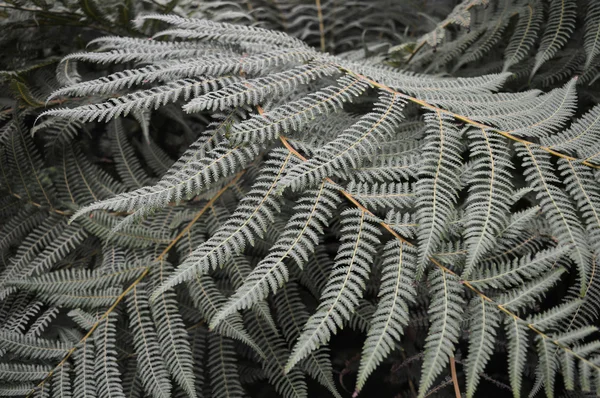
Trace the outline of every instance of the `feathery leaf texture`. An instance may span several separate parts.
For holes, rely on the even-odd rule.
[[[342,242],[336,257],[334,268],[330,275],[320,299],[320,303],[315,312],[308,320],[292,351],[291,356],[285,367],[286,372],[290,371],[296,364],[322,345],[328,342],[332,335],[348,321],[351,313],[355,310],[363,293],[375,251],[375,246],[379,241],[380,231],[370,218],[364,211],[354,210],[346,210],[344,214],[342,229]]]

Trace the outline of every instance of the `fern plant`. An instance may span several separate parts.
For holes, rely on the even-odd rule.
[[[417,9],[401,1],[384,19],[405,28],[404,34],[376,27],[387,2],[353,2],[343,12],[334,2],[255,2],[131,2],[121,9],[90,1],[55,4],[5,4],[6,26],[36,35],[59,29],[75,30],[90,39],[86,47],[39,59],[14,57],[1,77],[11,96],[0,112],[1,229],[0,236],[0,396],[114,397],[365,396],[376,391],[405,396],[478,396],[498,387],[510,396],[600,396],[599,285],[597,263],[600,250],[600,107],[594,100],[598,21],[596,2],[571,1],[467,0],[445,16],[431,15],[432,27],[418,23]],[[41,17],[42,27],[28,27],[26,13]],[[346,26],[358,10],[366,14],[356,25]],[[14,39],[7,33],[0,44],[9,49]],[[59,16],[66,18],[55,26],[43,26]]]

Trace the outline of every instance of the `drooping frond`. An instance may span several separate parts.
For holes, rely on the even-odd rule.
[[[168,375],[165,364],[161,355],[157,332],[151,318],[151,313],[148,296],[144,285],[138,284],[126,298],[127,301],[128,313],[132,327],[132,333],[134,336],[134,347],[137,354],[138,361],[145,371],[141,373],[141,378],[146,392],[157,398],[166,398],[170,396],[172,387]]]
[[[301,292],[296,283],[290,282],[283,287],[274,297],[274,302],[277,313],[277,320],[283,335],[288,342],[294,342],[301,334],[303,325],[307,322],[310,316],[306,308],[301,299]],[[311,353],[301,364],[305,371],[322,385],[327,388],[334,397],[340,398],[340,395],[335,386],[333,379],[333,373],[329,350],[325,346]]]
[[[247,278],[242,286],[238,289],[210,322],[212,328],[226,316],[236,310],[247,308],[260,301],[265,299],[269,292],[275,293],[288,279],[288,271],[285,263],[291,260],[301,267],[307,262],[315,247],[319,242],[319,237],[339,202],[339,197],[329,184],[323,181],[318,189],[308,191],[298,202],[294,209],[294,213],[286,225],[282,235],[271,248],[268,255],[263,259],[259,263]]]
[[[255,236],[261,237],[264,232],[266,223],[273,219],[274,212],[278,210],[278,199],[275,195],[277,185],[286,171],[296,162],[292,154],[288,152],[279,151],[273,154],[273,158],[265,167],[262,176],[258,179],[253,188],[239,204],[236,211],[222,227],[207,241],[200,246],[190,255],[185,260],[152,294],[152,302],[161,293],[174,286],[217,267],[236,253],[240,253],[248,242],[252,244]]]
[[[414,302],[416,292],[412,285],[415,278],[415,256],[414,249],[396,240],[391,240],[384,248],[384,258],[379,296],[379,302],[370,322],[370,327],[363,347],[357,382],[355,389],[358,393],[362,389],[368,377],[389,354],[394,348],[395,342],[401,339],[404,327],[408,325],[408,305]]]
[[[507,70],[518,63],[526,57],[535,43],[539,31],[541,26],[544,13],[544,9],[542,3],[537,0],[528,4],[521,9],[519,13],[519,21],[509,42],[504,54],[504,60],[503,72]]]
[[[109,315],[99,322],[99,326],[94,334],[94,340],[96,351],[96,356],[94,368],[94,375],[96,382],[96,390],[99,398],[125,398],[122,385],[120,372],[118,367],[116,345],[117,332],[115,322],[117,317]]]
[[[467,247],[467,258],[462,278],[468,277],[479,260],[494,247],[498,234],[506,224],[510,208],[512,192],[512,185],[510,181],[510,171],[512,164],[505,149],[505,140],[501,137],[483,129],[473,129],[468,132],[471,144],[471,158],[474,158],[473,165],[469,180],[469,194],[466,211],[469,216],[466,222],[464,235]]]
[[[459,186],[459,175],[462,164],[461,158],[455,155],[461,152],[460,133],[447,116],[439,112],[426,114],[426,121],[428,128],[426,143],[423,152],[423,156],[426,160],[421,164],[419,171],[419,180],[416,185],[417,205],[417,237],[419,242],[417,278],[423,274],[429,257],[434,253],[441,241],[441,237],[451,216],[457,198]]]
[[[458,278],[439,269],[435,269],[430,272],[430,278],[432,299],[428,312],[432,321],[425,342],[425,350],[419,389],[419,397],[425,396],[437,377],[447,365],[450,357],[454,356],[454,348],[458,340],[460,332],[460,322],[464,309],[464,301],[461,295],[461,290]]]
[[[582,294],[590,276],[591,255],[584,231],[574,210],[573,205],[565,193],[556,185],[559,181],[556,177],[548,154],[533,146],[518,144],[517,151],[522,158],[525,169],[525,177],[535,190],[542,209],[560,243],[566,245],[573,245],[574,248],[570,256],[578,267],[581,290]]]
[[[356,210],[346,210],[344,214],[342,230],[342,243],[337,253],[335,267],[332,272],[321,296],[319,305],[315,313],[308,320],[292,351],[292,354],[285,367],[286,371],[290,370],[300,361],[320,346],[328,342],[332,335],[348,321],[351,314],[358,305],[358,300],[362,297],[366,281],[375,252],[375,246],[379,241],[378,236],[380,232],[365,212]]]
[[[498,309],[481,297],[475,297],[471,302],[469,309],[470,328],[471,332],[469,347],[469,352],[467,358],[466,377],[467,390],[466,392],[468,397],[473,397],[477,389],[482,374],[493,353],[496,336],[496,332],[501,318]]]
[[[533,76],[542,65],[553,57],[559,49],[563,47],[573,31],[575,27],[577,12],[577,2],[573,0],[552,0],[549,9],[550,14],[547,23],[538,51],[535,58],[535,64],[530,76]]]
[[[165,292],[156,300],[150,306],[152,317],[155,323],[160,351],[165,362],[165,366],[174,379],[184,390],[189,398],[196,398],[195,377],[193,370],[194,363],[190,346],[187,338],[188,336],[183,320],[178,310],[175,292],[171,290]],[[156,273],[155,279],[157,284],[161,284],[165,267],[164,262],[161,262],[160,269]]]
[[[593,1],[588,1],[585,22],[585,36],[584,45],[586,56],[585,69],[588,69],[600,54],[600,3]]]

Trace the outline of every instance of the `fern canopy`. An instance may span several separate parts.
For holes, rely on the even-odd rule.
[[[479,396],[501,388],[503,396],[586,396],[600,393],[600,271],[600,101],[597,96],[600,73],[600,7],[596,0],[477,0],[429,2],[360,0],[340,4],[337,0],[269,2],[256,0],[204,1],[35,1],[0,4],[0,134],[0,396],[152,398],[359,396]],[[74,37],[72,44],[58,38]]]

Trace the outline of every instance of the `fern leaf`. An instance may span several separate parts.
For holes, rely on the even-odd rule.
[[[416,185],[417,205],[417,237],[419,243],[417,277],[420,277],[423,273],[429,257],[434,253],[441,241],[441,237],[451,216],[457,199],[459,175],[462,164],[459,154],[461,152],[460,133],[451,123],[451,119],[439,112],[426,114],[428,130],[423,156],[425,160],[419,171],[419,180]]]
[[[259,318],[252,311],[246,315],[246,322],[249,331],[260,346],[265,348],[265,353],[266,357],[263,363],[263,369],[268,376],[270,382],[275,388],[279,394],[286,398],[299,397],[307,397],[307,388],[303,373],[298,369],[293,369],[290,371],[284,371],[284,366],[290,355],[284,340],[278,332],[267,325],[263,320]]]
[[[180,79],[155,88],[131,93],[116,98],[112,98],[105,102],[97,104],[82,105],[78,107],[48,110],[39,116],[53,116],[82,122],[101,121],[109,121],[119,117],[126,116],[133,111],[156,109],[169,103],[175,102],[181,98],[187,100],[191,97],[196,97],[201,93],[214,90],[221,86],[229,84],[237,80],[236,78],[223,77],[214,79]]]
[[[13,363],[0,363],[0,379],[4,381],[34,381],[44,379],[48,373],[53,369],[49,366],[31,364]]]
[[[155,185],[138,189],[134,191],[121,194],[109,199],[94,203],[76,212],[72,219],[78,218],[82,215],[98,209],[108,209],[116,211],[130,211],[136,208],[150,207],[152,208],[165,207],[172,201],[180,201],[184,195],[189,196],[200,193],[213,183],[234,174],[245,166],[257,155],[259,148],[254,146],[239,147],[218,146],[205,156],[202,150],[192,148],[185,154],[180,159],[172,168],[173,172],[167,174]],[[204,144],[203,140],[199,144]]]
[[[403,116],[402,112],[405,102],[395,94],[387,94],[382,94],[379,102],[375,104],[374,111],[361,118],[358,122],[342,133],[337,138],[320,149],[311,159],[296,166],[282,179],[281,185],[285,187],[289,186],[294,190],[298,190],[304,187],[313,185],[322,179],[337,174],[343,174],[339,171],[351,167],[356,168],[364,158],[373,154],[375,146],[387,135],[391,136],[394,128],[398,125]]]
[[[477,262],[487,253],[492,250],[495,245],[497,235],[507,223],[507,215],[510,211],[512,188],[510,171],[512,164],[505,148],[506,143],[504,139],[494,135],[484,129],[470,130],[468,135],[471,140],[471,155],[474,159],[473,170],[468,182],[470,188],[466,211],[469,216],[467,220],[464,234],[467,247],[467,259],[462,277],[467,278],[473,270]]]
[[[96,358],[94,368],[94,374],[97,385],[97,390],[98,398],[125,398],[122,385],[117,361],[116,340],[116,314],[114,313],[100,321],[97,329],[94,334],[94,341],[96,349]]]
[[[398,210],[407,208],[411,208],[414,204],[415,198],[414,187],[407,183],[384,183],[380,184],[376,183],[372,184],[366,183],[356,183],[353,181],[346,187],[345,191],[351,194],[357,201],[370,210],[382,209],[393,209]]]
[[[133,337],[135,350],[138,355],[138,360],[140,365],[145,371],[141,373],[141,377],[145,390],[154,397],[159,398],[165,398],[170,397],[171,391],[171,385],[165,365],[161,356],[157,333],[153,322],[150,315],[150,309],[147,292],[142,284],[137,284],[127,297],[127,304]]]
[[[111,148],[115,161],[117,172],[125,184],[133,189],[140,188],[148,184],[149,179],[138,160],[131,145],[127,139],[121,121],[116,118],[109,126],[109,136],[111,140]]]
[[[524,307],[533,305],[535,302],[553,286],[557,283],[561,276],[565,271],[564,267],[550,272],[545,275],[522,286],[510,290],[497,299],[502,307],[514,312]]]
[[[10,351],[17,355],[35,359],[62,359],[68,352],[66,345],[55,341],[29,336],[24,336],[18,333],[0,330],[0,349]]]
[[[156,327],[159,346],[166,367],[174,379],[184,390],[190,398],[196,398],[195,385],[195,381],[193,369],[194,364],[191,349],[187,339],[188,335],[181,316],[177,307],[177,303],[174,291],[170,290],[165,292],[155,301],[151,305],[152,317]],[[157,283],[161,283],[165,264],[161,263],[161,267],[157,277]]]
[[[575,27],[577,12],[577,2],[573,0],[552,0],[550,7],[550,14],[546,25],[546,29],[542,38],[541,43],[535,58],[535,64],[531,73],[531,76],[535,75],[540,66],[552,58],[567,42]]]
[[[299,66],[290,70],[278,73],[274,73],[267,76],[228,85],[221,89],[196,97],[186,104],[184,108],[187,112],[197,112],[205,110],[210,110],[215,111],[235,107],[239,107],[247,104],[252,105],[256,105],[262,102],[267,98],[277,97],[286,92],[292,92],[301,84],[307,84],[316,79],[336,73],[337,71],[334,65],[327,63],[311,63],[311,64]]]
[[[96,386],[97,382],[94,373],[94,359],[96,354],[94,344],[91,339],[82,341],[78,348],[74,353],[75,371],[75,376],[73,384],[74,388],[73,393],[75,397],[88,398],[92,398],[96,397]]]
[[[69,362],[61,363],[55,371],[52,377],[52,398],[70,398],[72,397],[71,372],[71,366]]]
[[[523,60],[528,54],[535,43],[542,23],[544,13],[543,6],[539,1],[535,1],[524,7],[519,13],[519,20],[517,25],[506,49],[504,55],[504,61],[503,72],[506,72],[509,68]]]
[[[414,251],[408,246],[393,239],[384,248],[384,257],[379,296],[379,302],[371,320],[367,338],[363,346],[355,392],[361,391],[368,377],[389,354],[394,348],[395,342],[399,340],[408,322],[408,304],[415,302],[416,290],[411,286],[415,278],[415,260]]]
[[[573,249],[568,246],[558,246],[558,247],[545,250],[539,252],[534,256],[528,255],[503,262],[496,263],[488,269],[482,269],[474,272],[468,282],[480,289],[492,288],[497,289],[504,289],[521,285],[527,280],[531,280],[540,276],[555,266],[559,259],[569,253]]]
[[[239,204],[237,210],[230,218],[208,241],[204,243],[185,259],[175,271],[153,293],[151,298],[153,302],[159,294],[178,284],[189,280],[196,276],[203,274],[223,263],[236,253],[240,253],[247,243],[253,243],[254,236],[261,236],[264,232],[266,222],[273,219],[273,213],[278,210],[278,199],[274,198],[275,189],[282,176],[296,161],[292,154],[286,151],[273,152],[273,160],[264,167],[262,176],[258,179],[253,188]]]
[[[467,397],[473,397],[477,389],[482,374],[494,351],[494,345],[496,338],[496,330],[500,321],[499,311],[494,306],[490,305],[481,297],[477,297],[472,300],[470,307],[470,325],[471,333],[469,341],[469,353],[467,357],[466,377],[467,389]]]
[[[233,342],[226,337],[215,334],[210,334],[208,343],[209,351],[207,364],[209,371],[213,397],[218,398],[243,397],[245,393],[241,385],[239,378],[239,374]]]
[[[62,293],[67,293],[77,290],[104,289],[118,285],[123,285],[126,281],[135,279],[147,268],[144,266],[135,266],[137,267],[128,268],[110,273],[106,273],[100,270],[66,269],[60,270],[34,277],[12,280],[7,281],[7,284],[13,286],[23,289],[49,294]]]
[[[574,211],[572,203],[563,191],[555,185],[558,181],[554,173],[548,154],[533,146],[517,144],[517,151],[523,159],[526,179],[536,191],[542,209],[560,243],[567,245],[575,245],[571,257],[578,266],[581,290],[582,294],[589,280],[591,260],[591,255],[582,226]]]
[[[345,75],[337,80],[336,85],[329,86],[310,94],[303,98],[275,108],[260,115],[255,115],[249,119],[232,126],[230,140],[234,143],[263,143],[278,138],[281,132],[286,133],[292,130],[300,130],[319,115],[336,111],[342,108],[345,103],[350,102],[368,89],[368,84],[359,79]]]
[[[279,292],[274,297],[274,302],[277,313],[277,321],[281,328],[282,333],[288,343],[294,341],[301,335],[302,328],[309,318],[309,314],[301,299],[301,292],[296,283],[290,282],[283,286]],[[331,361],[329,357],[329,351],[327,347],[321,347],[320,349],[310,354],[302,364],[305,371],[322,385],[327,388],[332,395],[337,398],[341,397],[335,386]]]
[[[600,252],[600,191],[592,173],[588,167],[575,163],[571,160],[563,159],[559,159],[558,163],[558,167],[568,191],[574,199],[586,225],[587,238],[596,253]]]
[[[600,5],[594,1],[588,1],[588,3],[585,20],[585,27],[584,46],[586,54],[586,60],[584,68],[587,70],[600,53]]]
[[[294,209],[293,215],[286,225],[283,233],[270,250],[268,255],[260,262],[228,301],[210,321],[210,328],[216,326],[224,317],[237,310],[248,308],[254,304],[266,298],[269,292],[275,293],[288,279],[288,272],[284,261],[288,258],[292,260],[300,267],[307,262],[310,255],[319,241],[319,237],[340,200],[339,196],[324,180],[318,189],[308,191],[298,202]]]
[[[307,322],[301,335],[292,350],[292,354],[285,367],[286,372],[291,370],[297,363],[305,358],[318,347],[328,342],[332,335],[336,333],[338,328],[342,328],[345,320],[349,320],[351,314],[358,305],[358,301],[362,297],[366,281],[375,252],[375,246],[379,241],[378,237],[380,233],[378,229],[364,212],[356,210],[348,210],[343,213],[342,224],[342,243],[337,254],[335,267],[321,296],[320,303],[316,311]]]
[[[596,106],[576,121],[566,130],[543,140],[541,143],[550,149],[576,155],[590,162],[594,162],[595,158],[599,155],[600,149],[598,145],[600,134],[600,106]]]
[[[454,353],[454,348],[457,343],[460,332],[460,322],[464,309],[464,301],[461,295],[462,289],[457,277],[435,268],[430,275],[430,279],[432,299],[428,312],[431,324],[425,343],[425,350],[419,389],[419,398],[424,397],[438,376],[448,363],[449,359]]]
[[[222,306],[226,299],[218,289],[211,277],[205,275],[201,277],[195,277],[194,281],[188,283],[194,305],[202,314],[204,319],[212,319],[217,310]],[[264,353],[248,334],[244,327],[240,313],[233,313],[218,324],[213,331],[226,337],[238,340],[252,348],[259,356],[264,357]]]

